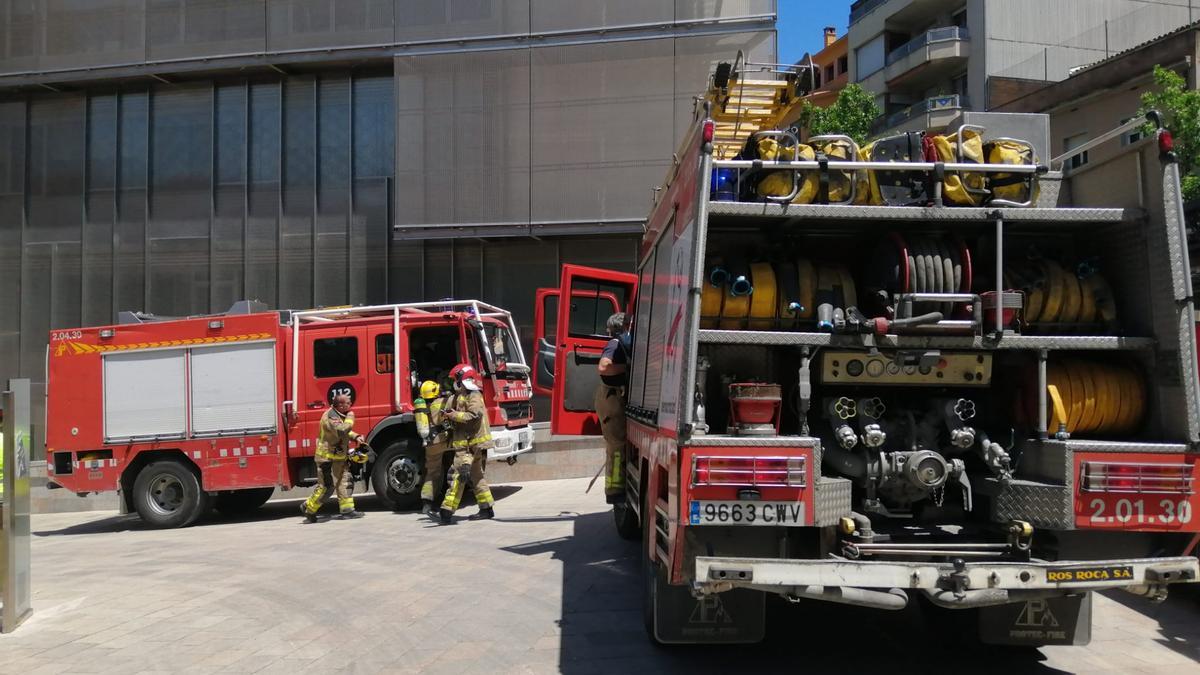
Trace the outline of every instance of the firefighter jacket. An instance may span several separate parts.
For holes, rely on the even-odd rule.
[[[487,449],[493,447],[487,411],[482,393],[474,390],[454,395],[448,402],[445,414],[447,419],[452,423],[451,446],[454,450],[467,449]]]
[[[317,442],[316,457],[320,459],[337,460],[346,460],[350,441],[359,439],[360,435],[353,431],[355,419],[352,411],[343,416],[335,408],[330,407],[321,418],[320,429]]]
[[[439,396],[429,403],[429,415],[432,434],[430,445],[446,444],[449,440],[449,432],[445,430],[442,426],[445,416],[446,410],[450,397],[446,396]]]

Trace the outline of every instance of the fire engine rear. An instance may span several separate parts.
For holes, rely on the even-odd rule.
[[[285,490],[315,482],[315,441],[321,416],[336,394],[350,395],[360,432],[373,450],[361,476],[387,506],[402,508],[417,504],[424,466],[424,444],[414,420],[414,401],[423,380],[442,382],[456,363],[472,363],[485,377],[484,393],[496,446],[488,457],[511,462],[533,447],[530,377],[510,313],[478,301],[471,300],[273,312],[258,303],[240,302],[224,314],[171,320],[123,311],[119,325],[52,332],[47,359],[47,468],[50,485],[82,494],[119,489],[123,509],[132,510],[153,526],[174,527],[191,524],[211,507],[228,514],[260,507],[278,486]]]
[[[1109,159],[1072,171],[1065,155],[1040,164],[1049,138],[1046,116],[972,114],[946,129],[900,134],[860,147],[844,135],[805,139],[784,124],[806,88],[804,72],[767,65],[765,78],[740,60],[720,66],[649,218],[637,275],[567,266],[557,296],[567,298],[551,349],[539,351],[538,379],[553,371],[553,432],[597,433],[590,403],[606,315],[617,308],[633,315],[624,502],[613,509],[619,534],[643,542],[646,629],[659,642],[754,641],[762,636],[765,594],[897,610],[917,601],[933,615],[947,611],[989,643],[1034,645],[1087,642],[1092,590],[1118,589],[1161,598],[1171,583],[1196,581],[1197,448],[1200,425],[1192,294],[1176,163],[1157,117],[1139,118],[1073,151],[1083,152],[1147,126],[1156,129]]]

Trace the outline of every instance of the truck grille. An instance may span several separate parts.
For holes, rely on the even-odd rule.
[[[532,406],[530,401],[518,401],[516,402],[506,402],[499,404],[510,420],[529,419],[532,417]]]

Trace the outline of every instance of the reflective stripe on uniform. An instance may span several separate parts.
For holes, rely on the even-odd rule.
[[[354,511],[355,505],[353,497],[348,497],[346,498],[339,499],[339,508],[341,512]]]

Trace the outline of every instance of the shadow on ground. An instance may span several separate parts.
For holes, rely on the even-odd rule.
[[[299,510],[301,504],[307,496],[308,489],[296,489],[282,495],[278,493],[263,506],[249,513],[237,515],[226,515],[212,510],[190,527],[208,527],[236,523],[271,521],[294,518],[299,525],[304,522]],[[31,534],[39,537],[112,533],[117,532],[155,530],[141,521],[137,514],[129,514],[106,517],[55,530],[38,530]],[[370,515],[377,513],[383,515],[392,513],[374,494],[355,495],[356,508]],[[490,488],[494,497],[498,502],[522,490],[521,485],[495,485]],[[327,500],[319,514],[323,522],[337,514],[336,500]],[[469,489],[463,498],[459,513],[465,515],[474,512],[474,498]],[[403,513],[414,513],[419,509],[413,508]],[[466,513],[462,510],[470,508]]]
[[[640,550],[638,544],[618,539],[610,512],[575,516],[566,512],[553,519],[574,519],[573,535],[503,548],[513,554],[536,555],[549,552],[563,563],[560,670],[569,675],[620,672],[780,672],[784,670],[815,672],[942,672],[968,664],[972,673],[1058,673],[1063,671],[1043,665],[1044,655],[1035,650],[956,645],[952,636],[933,628],[916,602],[901,612],[886,612],[812,601],[792,605],[780,600],[767,602],[767,638],[759,645],[661,647],[650,643],[643,625]]]
[[[1111,591],[1104,593],[1106,597],[1157,622],[1160,637],[1157,641],[1200,664],[1200,584],[1176,584],[1171,590],[1167,600],[1160,603],[1122,591]]]

